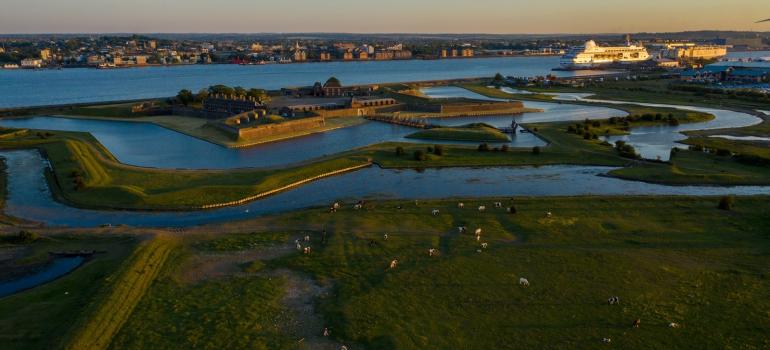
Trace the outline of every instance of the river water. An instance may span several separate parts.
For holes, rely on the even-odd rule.
[[[43,172],[47,163],[37,151],[33,150],[0,151],[8,166],[8,191],[5,208],[7,214],[53,226],[92,227],[104,224],[161,227],[179,227],[236,220],[312,207],[325,207],[338,200],[348,203],[361,199],[404,199],[505,196],[641,195],[717,195],[730,194],[743,195],[770,194],[770,187],[754,186],[725,187],[685,186],[666,186],[599,176],[613,169],[608,167],[575,166],[463,168],[427,169],[423,171],[382,169],[373,167],[324,179],[241,206],[202,211],[171,212],[106,211],[74,208],[53,200]]]
[[[272,89],[294,86],[308,86],[317,81],[322,82],[334,75],[347,85],[447,79],[475,77],[489,77],[498,73],[515,76],[540,76],[550,74],[561,76],[571,76],[603,73],[595,71],[583,71],[563,72],[550,70],[559,65],[559,57],[514,57],[510,58],[482,58],[447,60],[430,60],[310,63],[298,64],[278,64],[257,66],[223,65],[196,65],[103,70],[87,68],[52,70],[0,70],[0,108],[151,98],[172,96],[182,89],[198,90],[215,84]]]
[[[84,262],[84,257],[63,257],[55,259],[50,263],[45,266],[39,271],[17,279],[0,282],[0,298],[47,283],[67,274],[80,266]]]

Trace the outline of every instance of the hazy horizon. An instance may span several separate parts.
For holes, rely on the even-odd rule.
[[[608,5],[598,0],[586,0],[579,2],[560,0],[545,0],[534,3],[522,0],[477,0],[471,4],[460,0],[426,0],[420,1],[392,0],[388,4],[345,0],[329,0],[323,3],[310,0],[299,0],[289,3],[273,3],[261,4],[244,0],[224,0],[217,3],[192,3],[181,0],[116,2],[92,0],[72,0],[65,3],[52,0],[6,0],[0,18],[0,34],[45,34],[174,33],[222,33],[245,34],[268,33],[311,33],[476,34],[608,34],[647,32],[674,32],[707,30],[770,31],[770,22],[760,22],[770,15],[770,1],[738,0],[728,2],[721,0],[650,0],[644,3]]]

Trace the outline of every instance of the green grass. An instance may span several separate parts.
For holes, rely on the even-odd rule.
[[[217,252],[222,252],[243,251],[272,246],[277,241],[284,241],[289,238],[287,233],[273,233],[269,234],[265,233],[236,233],[234,234],[229,234],[213,239],[203,241],[196,244],[195,248],[202,251]]]
[[[73,329],[73,322],[77,316],[86,312],[88,305],[108,287],[114,277],[114,272],[130,255],[137,243],[136,238],[130,237],[81,235],[59,235],[40,239],[34,243],[22,246],[25,251],[25,255],[13,263],[24,265],[38,266],[49,260],[48,251],[89,250],[105,251],[71,273],[56,280],[21,293],[0,299],[0,349],[48,349],[61,348],[65,339]],[[1,245],[4,249],[19,247],[14,245]]]
[[[570,348],[599,348],[603,337],[612,337],[613,345],[628,349],[673,348],[764,348],[770,346],[765,335],[770,329],[767,313],[770,303],[765,295],[770,285],[765,275],[770,265],[765,258],[770,251],[770,223],[767,198],[739,198],[734,212],[716,210],[718,198],[522,198],[515,201],[519,213],[512,216],[499,209],[484,213],[456,209],[454,201],[424,202],[417,208],[409,202],[376,203],[366,212],[343,211],[332,215],[319,212],[291,213],[279,219],[283,222],[324,222],[332,233],[328,245],[318,247],[315,255],[288,257],[272,265],[285,265],[336,285],[332,294],[320,302],[320,309],[340,340],[359,343],[367,349],[476,348]],[[483,240],[491,244],[483,253],[471,235],[456,235],[456,225],[484,228]],[[490,200],[465,200],[466,206],[491,205]],[[607,297],[617,295],[622,299],[619,306],[606,305]],[[525,289],[518,285],[518,277],[527,277],[532,285]],[[400,260],[397,270],[386,269],[392,258]],[[440,256],[428,258],[427,249],[439,248]],[[639,317],[643,327],[634,330],[630,323]],[[683,325],[678,330],[667,327],[670,321]],[[441,216],[430,216],[432,208],[441,209]],[[555,213],[551,219],[543,217],[546,210]],[[389,233],[388,242],[381,239],[383,233]],[[373,247],[368,244],[371,239],[379,243]],[[406,208],[396,211],[396,203]]]
[[[730,184],[735,185],[770,185],[770,167],[758,165],[750,165],[741,163],[728,156],[722,156],[696,151],[681,150],[673,154],[669,164],[665,163],[639,163],[632,166],[611,171],[610,175],[626,179],[678,185],[685,185],[694,183],[718,185]]]
[[[455,127],[442,127],[424,130],[406,136],[407,138],[431,140],[469,141],[482,142],[509,142],[510,138],[505,134],[495,128],[488,125],[487,124],[471,124]]]
[[[58,132],[47,138],[43,139],[33,135],[7,140],[0,140],[0,148],[25,148],[36,147],[44,150],[54,169],[57,193],[70,203],[88,207],[124,208],[131,209],[179,209],[192,208],[203,205],[232,201],[285,186],[301,180],[348,167],[367,164],[368,159],[358,156],[343,156],[298,166],[280,169],[258,169],[223,171],[193,171],[152,169],[129,166],[118,163],[112,155],[89,134]],[[77,189],[74,181],[80,176],[85,186]]]
[[[177,243],[172,239],[166,238],[155,238],[142,244],[131,257],[129,262],[122,267],[110,282],[110,286],[92,300],[88,311],[82,314],[80,318],[75,322],[76,328],[67,342],[66,349],[79,350],[94,349],[108,349],[114,337],[131,315],[134,309],[147,291],[161,270],[166,260]]]

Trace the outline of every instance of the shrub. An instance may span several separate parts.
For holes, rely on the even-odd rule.
[[[404,148],[401,146],[397,146],[395,151],[397,156],[401,156],[405,154]]]
[[[433,149],[434,151],[433,153],[438,156],[443,156],[444,154],[444,146],[442,145],[434,145]]]
[[[487,143],[483,143],[478,146],[478,151],[482,152],[486,152],[490,149],[488,144]]]
[[[433,147],[429,146],[426,149],[427,153],[433,153]]]
[[[718,205],[718,209],[725,210],[732,210],[735,200],[733,196],[725,196],[721,197]]]
[[[37,233],[32,232],[24,230],[18,232],[16,239],[16,242],[21,243],[30,243],[35,241],[39,238]]]
[[[534,146],[532,149],[532,153],[536,155],[538,155],[542,152],[541,151],[539,146]]]
[[[501,147],[501,151],[503,152],[507,152],[509,149],[509,145],[507,144],[503,144]]]
[[[726,149],[717,149],[716,154],[719,156],[728,156],[732,155],[731,151],[730,151]]]
[[[418,161],[424,161],[428,158],[427,157],[424,151],[420,150],[416,150],[414,153],[414,159]]]

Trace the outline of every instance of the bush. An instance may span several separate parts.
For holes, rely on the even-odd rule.
[[[442,145],[434,145],[433,149],[433,153],[438,156],[443,156],[444,154],[444,146]]]
[[[725,210],[732,210],[735,200],[733,196],[722,196],[720,200],[718,205],[718,209]]]
[[[716,154],[719,156],[728,156],[732,155],[731,151],[730,151],[726,149],[717,149]]]
[[[405,154],[404,148],[401,146],[397,146],[395,151],[397,156],[401,156]]]
[[[433,151],[433,147],[429,146],[426,149],[427,153],[433,153],[434,149]]]
[[[507,144],[503,144],[501,147],[501,151],[504,152],[508,152],[509,148],[509,145]]]
[[[482,152],[486,152],[490,150],[489,145],[487,143],[483,143],[478,146],[478,151]]]
[[[536,155],[538,155],[542,152],[541,151],[539,146],[534,146],[532,149],[532,153]]]
[[[424,161],[428,158],[427,157],[424,151],[420,150],[416,150],[414,153],[414,159],[418,161]]]
[[[36,233],[24,230],[22,230],[17,234],[16,238],[16,242],[19,243],[30,243],[35,241],[40,237]]]

